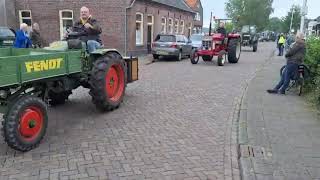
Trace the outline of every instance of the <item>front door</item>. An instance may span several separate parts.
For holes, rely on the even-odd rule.
[[[148,54],[152,53],[151,52],[151,50],[152,46],[151,48],[152,42],[152,25],[148,25],[147,34],[147,44]]]

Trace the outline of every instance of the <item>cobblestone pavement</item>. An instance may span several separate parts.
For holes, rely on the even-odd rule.
[[[286,96],[278,95],[271,95],[266,93],[266,89],[273,88],[279,80],[279,70],[285,63],[284,58],[274,57],[264,67],[250,84],[246,95],[243,101],[240,114],[240,136],[239,141],[241,145],[241,163],[243,171],[243,179],[262,180],[320,180],[320,122],[317,113],[303,98],[298,96],[296,91],[293,88]]]
[[[49,116],[49,124],[47,134],[40,146],[34,150],[24,154],[10,150],[1,138],[0,151],[0,179],[33,179],[154,179],[239,179],[236,145],[236,131],[232,131],[233,121],[237,114],[236,109],[247,82],[254,74],[258,66],[262,64],[275,46],[272,44],[261,44],[257,54],[250,51],[242,52],[241,61],[237,64],[227,64],[223,67],[217,67],[216,61],[208,63],[201,62],[197,65],[192,65],[188,59],[180,62],[172,61],[160,61],[146,66],[144,59],[140,64],[140,81],[128,85],[125,100],[120,108],[112,112],[102,114],[98,112],[92,104],[87,90],[83,89],[76,90],[66,105],[50,109]]]

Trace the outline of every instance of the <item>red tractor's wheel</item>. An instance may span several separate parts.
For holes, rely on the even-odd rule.
[[[213,57],[214,56],[210,56],[206,55],[204,56],[202,56],[203,61],[212,61]]]
[[[119,107],[123,99],[124,93],[125,95],[125,90],[127,78],[125,61],[121,57],[118,53],[109,53],[108,54],[96,60],[92,72],[90,81],[91,87],[90,94],[92,97],[93,102],[99,110],[103,111],[107,111],[112,110]]]
[[[192,64],[197,64],[199,61],[200,55],[199,57],[195,49],[193,49],[191,53],[190,58]]]
[[[241,51],[241,43],[239,39],[231,39],[229,40],[228,49],[228,59],[229,63],[238,63],[239,59],[240,59]]]
[[[10,108],[8,112],[5,116],[3,123],[3,132],[4,138],[8,145],[12,148],[16,150],[24,152],[29,151],[37,147],[43,138],[45,134],[48,122],[47,111],[46,105],[40,98],[32,96],[28,96],[26,95],[17,100]]]

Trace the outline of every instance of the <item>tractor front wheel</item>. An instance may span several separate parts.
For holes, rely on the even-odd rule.
[[[195,49],[193,49],[191,53],[190,58],[192,64],[197,64],[199,61],[200,55],[199,57]]]
[[[26,152],[31,150],[37,147],[40,143],[44,136],[46,132],[48,122],[47,109],[46,105],[40,98],[33,96],[29,96],[27,95],[20,98],[10,107],[8,111],[2,124],[2,129],[5,142],[12,148],[19,151]]]
[[[91,86],[90,94],[92,97],[93,102],[99,110],[104,111],[108,111],[113,110],[119,107],[123,99],[125,92],[127,78],[126,73],[127,71],[126,66],[124,61],[119,54],[115,53],[108,53],[108,54],[96,60],[96,61],[92,70],[90,82]]]
[[[229,63],[238,63],[239,59],[240,59],[241,51],[241,45],[239,39],[230,39],[228,46],[228,59]]]
[[[256,52],[258,47],[258,42],[257,42],[253,44],[253,52]]]

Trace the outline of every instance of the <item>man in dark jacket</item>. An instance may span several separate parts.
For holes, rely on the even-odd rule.
[[[225,23],[221,22],[218,29],[217,28],[217,33],[219,33],[224,35],[224,37],[226,37],[226,33],[227,35],[226,30],[224,26],[224,24]]]
[[[32,44],[34,48],[41,48],[43,47],[43,43],[44,43],[42,38],[40,34],[40,28],[38,23],[34,23],[32,29],[31,38]]]
[[[101,47],[102,44],[100,39],[100,35],[102,31],[102,30],[97,21],[98,20],[93,19],[88,8],[86,7],[82,7],[80,11],[80,20],[76,22],[75,23],[72,29],[75,32],[77,32],[81,34],[81,35],[80,39],[85,42],[87,42],[88,49],[89,53],[90,53]]]
[[[306,47],[305,43],[304,36],[301,32],[296,35],[296,40],[295,42],[285,56],[287,60],[287,64],[280,81],[277,86],[273,89],[269,90],[266,91],[269,93],[277,93],[284,94],[290,83],[290,80],[294,77],[298,70],[299,65],[303,63],[305,55],[306,55]]]

